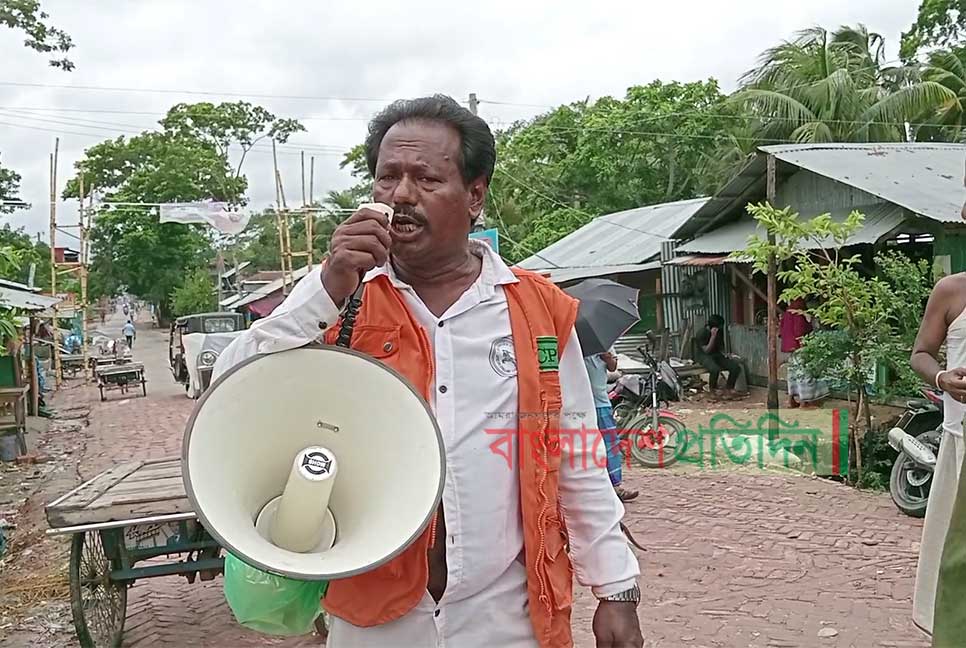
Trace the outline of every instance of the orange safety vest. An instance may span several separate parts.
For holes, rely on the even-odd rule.
[[[520,493],[524,534],[524,548],[530,616],[540,648],[568,648],[572,646],[570,618],[574,572],[567,551],[567,534],[557,501],[560,463],[559,423],[562,400],[556,363],[562,355],[576,318],[578,302],[544,278],[529,271],[512,268],[518,282],[505,285],[518,373],[518,433]],[[415,607],[427,590],[429,573],[427,550],[435,543],[435,519],[423,534],[399,556],[371,572],[330,582],[324,600],[325,609],[333,615],[355,625],[365,627],[383,624],[399,618]],[[384,274],[367,281],[353,333],[351,347],[373,357],[402,373],[428,401],[434,373],[434,360],[426,333],[413,317],[403,299]],[[325,331],[325,342],[334,345],[341,321]]]

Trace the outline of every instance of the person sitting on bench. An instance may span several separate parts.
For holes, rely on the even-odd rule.
[[[709,386],[712,393],[717,392],[718,379],[722,371],[728,371],[726,394],[736,395],[735,387],[742,371],[741,365],[731,357],[726,356],[723,352],[724,345],[723,336],[723,329],[724,321],[722,315],[714,314],[709,317],[706,325],[698,334],[695,339],[697,348],[694,358],[709,371]]]

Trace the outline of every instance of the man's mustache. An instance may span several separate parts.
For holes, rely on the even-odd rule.
[[[426,219],[421,210],[412,205],[393,205],[394,212],[394,216],[404,216],[417,223],[422,224],[426,222]]]

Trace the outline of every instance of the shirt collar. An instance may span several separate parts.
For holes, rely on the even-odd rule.
[[[469,239],[469,248],[471,252],[482,259],[482,268],[478,281],[485,289],[492,290],[495,286],[519,282],[517,278],[499,255],[486,242],[476,239]],[[402,289],[411,288],[408,284],[398,278],[390,262],[388,262],[382,266],[372,269],[364,276],[363,281],[367,282],[381,275],[386,275],[394,287]]]

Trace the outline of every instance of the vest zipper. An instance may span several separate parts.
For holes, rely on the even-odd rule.
[[[540,594],[538,598],[546,607],[552,615],[552,605],[548,592],[546,574],[546,559],[549,557],[546,552],[546,539],[545,524],[547,513],[550,508],[544,488],[547,476],[549,458],[547,454],[546,441],[544,437],[541,447],[542,458],[544,469],[538,484],[538,492],[540,496],[540,512],[537,517],[539,539],[535,569],[540,587]],[[545,408],[544,428],[541,432],[545,435],[549,425],[549,415]]]
[[[436,537],[436,533],[437,523],[439,515],[438,510],[434,515],[430,528],[430,533],[429,548],[433,548],[435,545]]]

